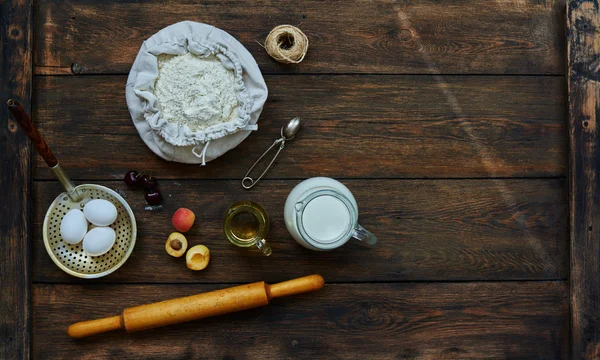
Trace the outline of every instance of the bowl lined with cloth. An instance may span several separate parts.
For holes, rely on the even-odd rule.
[[[264,79],[255,60],[245,47],[227,32],[210,25],[189,21],[184,21],[164,28],[143,43],[130,71],[126,87],[127,104],[134,124],[146,145],[157,155],[168,161],[203,165],[237,146],[253,131],[258,129],[257,123],[268,94]]]

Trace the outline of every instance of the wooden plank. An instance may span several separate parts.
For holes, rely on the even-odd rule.
[[[595,359],[600,357],[600,279],[597,275],[600,270],[600,198],[598,194],[600,183],[598,162],[600,161],[600,137],[598,131],[600,120],[600,78],[598,74],[598,59],[600,55],[600,14],[597,1],[570,1],[568,8],[568,56],[570,163],[570,196],[571,262],[570,276],[572,317],[571,322],[572,359]]]
[[[264,181],[250,192],[242,189],[239,181],[161,181],[161,191],[165,199],[164,208],[159,211],[146,211],[142,192],[128,189],[122,182],[102,182],[125,196],[136,216],[138,224],[138,239],[132,256],[120,270],[97,282],[157,282],[172,283],[195,282],[220,283],[251,281],[264,278],[282,280],[310,273],[321,273],[330,281],[379,281],[565,279],[567,266],[566,187],[564,180],[363,180],[343,181],[353,192],[360,206],[360,223],[379,237],[376,248],[366,249],[354,243],[330,252],[314,252],[303,248],[291,239],[285,227],[282,214],[286,197],[298,181]],[[248,198],[264,205],[271,217],[271,230],[268,239],[273,249],[272,257],[264,257],[258,251],[236,248],[225,239],[222,230],[222,216],[229,204]],[[211,263],[205,271],[197,272],[188,270],[183,259],[171,258],[164,250],[165,239],[174,229],[171,223],[172,214],[178,207],[188,207],[196,213],[196,224],[187,234],[190,245],[205,243],[211,250]],[[55,266],[42,245],[41,229],[46,209],[61,189],[57,182],[35,182],[34,261],[34,280],[40,282],[91,282],[69,276]]]
[[[36,77],[35,119],[50,144],[57,144],[53,150],[74,179],[120,179],[128,170],[144,168],[160,178],[212,178],[241,179],[248,168],[279,135],[280,128],[290,117],[301,116],[303,120],[301,132],[287,147],[268,174],[268,178],[292,178],[318,176],[353,178],[547,177],[566,176],[566,155],[564,79],[557,77],[480,77],[450,76],[441,78],[417,76],[388,77],[378,76],[267,76],[270,95],[259,123],[260,129],[235,149],[203,168],[164,161],[156,156],[145,146],[132,123],[125,101],[125,76],[65,77]],[[43,162],[37,158],[34,178],[53,178]]]
[[[73,322],[118,314],[123,308],[180,296],[184,296],[224,287],[220,285],[192,285],[180,286],[158,285],[34,285],[34,311],[39,314],[34,321],[34,353],[37,358],[78,358],[179,359],[183,358],[268,359],[296,358],[365,359],[499,359],[561,359],[566,357],[568,342],[568,288],[564,282],[522,282],[518,283],[432,283],[339,285],[326,283],[325,288],[317,292],[273,301],[268,307],[132,334],[110,333],[75,342],[66,335],[66,327]]]
[[[6,103],[9,98],[13,98],[21,103],[26,110],[30,112],[32,68],[32,35],[30,30],[32,23],[32,3],[28,0],[19,1],[0,1],[0,8],[0,86],[0,192],[2,196],[0,203],[0,307],[0,359],[29,359],[30,353],[31,311],[29,224],[31,210],[30,185],[31,167],[30,150],[27,138],[10,115]]]
[[[325,1],[314,0],[299,2],[294,0],[249,2],[237,0],[198,2],[194,0],[168,1],[137,1],[98,3],[82,0],[47,0],[36,2],[36,45],[35,64],[42,75],[50,67],[69,68],[73,62],[79,64],[83,73],[128,73],[142,42],[163,27],[184,20],[200,21],[220,27],[240,40],[254,56],[265,73],[413,73],[564,74],[564,0],[523,0],[519,1],[451,0],[391,1],[387,0]],[[260,45],[272,28],[280,24],[299,24],[311,40],[309,51],[303,63],[297,66],[282,65],[272,60]]]

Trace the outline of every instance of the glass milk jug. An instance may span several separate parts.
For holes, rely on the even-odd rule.
[[[332,250],[343,245],[351,238],[362,241],[373,246],[377,240],[375,236],[358,224],[358,209],[356,201],[349,189],[341,183],[333,179],[324,177],[314,177],[306,180],[297,185],[291,192],[287,198],[284,210],[285,223],[289,232],[297,242],[308,249],[320,251]]]

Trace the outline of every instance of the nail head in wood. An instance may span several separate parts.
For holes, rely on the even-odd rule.
[[[73,63],[71,66],[72,73],[75,74],[80,74],[82,72],[83,68],[80,63]]]

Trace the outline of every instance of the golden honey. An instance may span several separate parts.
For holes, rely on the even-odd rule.
[[[266,244],[265,238],[269,231],[269,218],[265,209],[258,204],[247,200],[235,203],[228,208],[225,213],[223,223],[223,230],[226,237],[230,242],[237,246],[244,247],[248,247],[256,245],[267,257],[271,254],[271,248]]]

